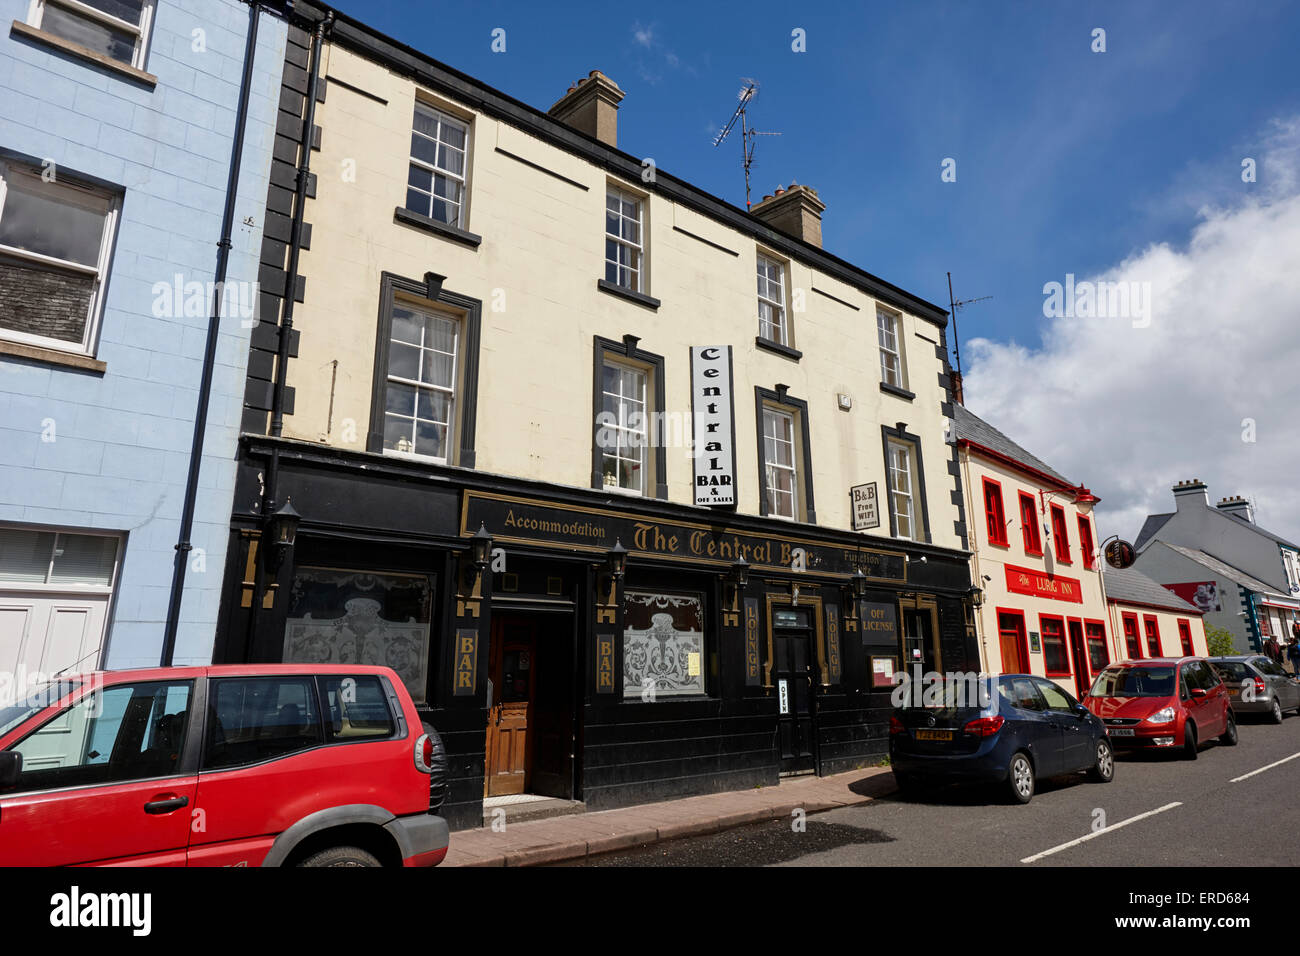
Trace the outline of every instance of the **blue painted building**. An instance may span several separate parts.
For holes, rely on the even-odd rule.
[[[62,669],[156,665],[162,652],[191,463],[223,222],[231,222],[226,281],[217,332],[184,589],[175,632],[175,664],[209,662],[225,563],[249,339],[255,320],[258,266],[286,32],[282,19],[258,11],[235,205],[227,211],[227,197],[253,14],[240,0],[0,0],[0,451],[0,676]]]

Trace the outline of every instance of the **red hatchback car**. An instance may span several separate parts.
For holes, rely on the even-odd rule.
[[[432,866],[442,861],[448,848],[448,825],[438,814],[446,787],[446,756],[437,733],[422,722],[404,685],[389,667],[300,664],[184,667],[68,675],[12,706],[0,708],[0,865]]]
[[[1103,721],[1115,748],[1142,748],[1180,749],[1186,759],[1197,759],[1198,744],[1215,736],[1226,745],[1236,745],[1238,736],[1229,696],[1217,673],[1204,658],[1130,660],[1109,665],[1100,672],[1082,703]]]

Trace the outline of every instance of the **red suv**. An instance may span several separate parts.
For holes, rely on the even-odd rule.
[[[14,705],[0,708],[0,865],[432,866],[442,861],[448,848],[448,826],[438,812],[446,791],[446,756],[437,733],[421,721],[406,687],[390,668],[346,665],[235,665],[103,672],[62,677]]]
[[[1109,737],[1116,748],[1179,748],[1186,759],[1196,759],[1198,744],[1215,736],[1226,746],[1237,744],[1237,729],[1228,694],[1218,675],[1204,658],[1131,660],[1109,665],[1099,673],[1083,703],[1104,722]]]

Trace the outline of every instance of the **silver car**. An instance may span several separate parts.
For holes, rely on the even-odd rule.
[[[1220,675],[1229,692],[1233,711],[1238,714],[1249,713],[1267,714],[1274,723],[1282,723],[1285,711],[1293,710],[1300,716],[1300,682],[1272,660],[1262,655],[1244,655],[1240,656],[1210,658],[1210,662]]]

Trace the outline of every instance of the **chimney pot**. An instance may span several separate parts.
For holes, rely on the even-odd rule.
[[[592,70],[569,87],[565,95],[549,108],[548,115],[555,119],[612,147],[617,147],[617,112],[621,101],[625,95],[615,82],[598,70]]]

